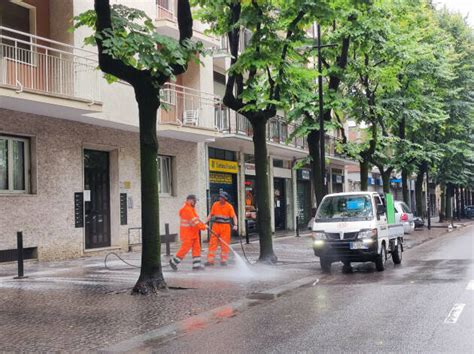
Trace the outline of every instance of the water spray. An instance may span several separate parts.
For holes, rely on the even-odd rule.
[[[213,231],[210,227],[206,225],[207,229],[211,232],[212,235],[216,236],[219,240],[221,242],[227,246],[233,253],[236,258],[237,261],[241,261],[242,262],[241,264],[248,270],[249,270],[242,258],[231,246],[220,237],[220,235]],[[246,261],[250,264],[252,264],[246,256],[245,257]],[[244,250],[244,254],[245,256],[245,252]]]

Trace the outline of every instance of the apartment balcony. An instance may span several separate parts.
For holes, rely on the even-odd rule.
[[[223,138],[216,142],[213,146],[234,149],[249,154],[253,154],[253,131],[250,123],[243,115],[233,112],[224,106],[220,111],[216,112],[215,119],[215,128],[223,134]],[[307,156],[307,153],[304,139],[300,138],[288,139],[295,128],[294,124],[288,124],[280,117],[276,117],[269,120],[267,127],[267,147],[270,154],[290,159],[297,158],[303,158]]]
[[[156,18],[156,26],[158,33],[179,40],[179,30],[177,20],[177,0],[156,0],[157,15]],[[217,38],[204,33],[207,28],[206,25],[194,19],[193,24],[193,38],[203,43],[205,47],[214,47],[219,46],[220,40]]]
[[[288,123],[281,117],[274,117],[267,122],[267,144],[269,151],[283,157],[302,158],[308,156],[308,145],[305,137],[296,137],[290,138],[297,126],[296,124]],[[226,139],[222,139],[222,141],[238,141],[240,138],[240,143],[235,144],[242,146],[242,141],[246,140],[252,143],[253,131],[250,123],[243,115],[233,112],[227,108],[220,110],[220,113],[215,115],[215,121],[216,129],[222,133]],[[346,156],[337,152],[337,141],[336,137],[326,134],[325,140],[326,154],[330,160],[345,162],[348,161]],[[247,149],[250,151],[245,153],[254,153]],[[251,149],[254,149],[252,144]]]
[[[227,59],[231,58],[230,49],[229,43],[227,35],[220,36],[219,43],[212,48],[212,53],[214,64],[214,66],[226,71],[228,66]],[[238,49],[239,53],[243,52],[249,44],[252,37],[252,32],[245,29],[241,29],[239,39],[239,47]]]
[[[182,86],[172,83],[166,83],[162,89],[161,94],[161,106],[158,113],[159,124],[158,131],[158,135],[175,139],[198,142],[205,141],[212,141],[216,138],[222,135],[218,130],[214,124],[216,112],[221,112],[221,99],[216,95],[187,87]]]
[[[96,54],[70,45],[0,26],[0,107],[32,113],[65,118],[101,111],[100,81],[101,75],[97,68]]]

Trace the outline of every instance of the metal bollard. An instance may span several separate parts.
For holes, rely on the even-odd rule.
[[[23,236],[22,232],[17,232],[17,251],[18,271],[18,276],[13,278],[16,279],[21,279],[26,278],[24,275],[24,263],[23,242]]]
[[[300,237],[299,228],[299,216],[296,216],[296,237]]]
[[[246,244],[249,244],[250,243],[249,236],[248,224],[248,220],[246,218],[245,223],[245,230]]]
[[[167,223],[165,223],[165,232],[166,242],[165,240],[166,246],[166,256],[171,256],[170,245],[170,241],[169,224]]]

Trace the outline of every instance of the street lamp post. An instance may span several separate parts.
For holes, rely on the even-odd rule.
[[[326,180],[325,161],[325,139],[324,122],[323,89],[322,73],[321,46],[321,32],[320,25],[318,22],[317,27],[317,39],[318,61],[318,87],[319,109],[319,123],[320,127],[319,131],[320,135],[320,162],[322,187],[324,196],[327,192]]]
[[[322,58],[321,49],[327,47],[334,47],[338,45],[332,44],[321,45],[321,29],[319,24],[316,24],[317,34],[316,45],[306,46],[302,48],[317,49],[318,63],[317,62],[318,70],[318,84],[319,118],[319,125],[320,147],[320,161],[321,175],[323,194],[327,194],[325,163],[325,142],[324,119],[324,113],[323,90],[322,63]],[[314,38],[314,25],[313,27],[313,40]]]

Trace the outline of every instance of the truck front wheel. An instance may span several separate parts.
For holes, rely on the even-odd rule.
[[[322,257],[320,257],[320,261],[321,269],[324,273],[330,273],[331,271],[331,261],[329,259]]]
[[[392,252],[392,259],[395,265],[396,264],[401,264],[402,260],[402,251],[403,251],[401,242],[398,240],[397,244]]]
[[[376,270],[379,271],[384,271],[385,267],[385,263],[387,258],[385,244],[382,244],[380,253],[377,257],[375,261]]]

